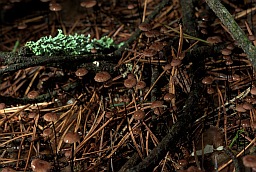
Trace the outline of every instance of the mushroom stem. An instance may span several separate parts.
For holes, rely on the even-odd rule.
[[[71,172],[74,172],[74,160],[73,162],[74,156],[74,144],[72,144],[71,151],[71,161],[70,162]]]
[[[59,167],[58,155],[57,148],[57,137],[54,123],[52,120],[53,132],[54,132],[55,146],[55,151],[56,157],[55,156],[56,159],[56,164],[57,162],[56,166],[57,165],[56,169],[58,172],[60,168]]]

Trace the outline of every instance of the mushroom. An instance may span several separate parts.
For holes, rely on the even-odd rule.
[[[2,168],[2,171],[0,172],[15,172],[17,171],[13,169],[8,167]]]
[[[146,87],[146,83],[143,81],[138,81],[136,85],[136,89],[144,89]]]
[[[76,142],[80,141],[80,135],[79,137],[78,133],[73,132],[69,132],[65,135],[64,140],[64,142],[70,144],[76,143]]]
[[[138,81],[134,78],[129,78],[124,80],[124,85],[125,87],[130,89],[131,88],[135,86],[137,82]]]
[[[146,23],[142,23],[139,25],[139,29],[142,31],[148,31],[152,29],[152,28],[151,24]]]
[[[174,97],[175,99],[175,95],[172,93],[166,93],[164,96],[164,100],[168,102],[170,102]]]
[[[151,31],[146,31],[145,34],[145,36],[149,38],[154,37],[156,37],[160,35],[160,32],[156,30],[149,30]]]
[[[251,88],[250,94],[251,93],[252,95],[256,95],[256,87],[255,87]]]
[[[87,0],[82,2],[81,1],[80,6],[86,8],[90,8],[94,7],[97,3],[97,1],[95,0]]]
[[[203,84],[208,85],[212,84],[214,80],[212,76],[207,76],[203,78],[202,82]]]
[[[226,56],[231,54],[233,52],[229,49],[226,48],[221,51],[222,55],[226,55]]]
[[[53,112],[48,112],[50,113],[46,113],[43,117],[44,120],[48,122],[54,122],[58,120],[58,118],[57,114]]]
[[[59,3],[53,2],[49,4],[49,9],[52,11],[57,12],[62,10],[62,7]]]
[[[48,137],[49,139],[49,137],[52,133],[53,132],[51,128],[47,128],[43,130],[42,136],[47,139]]]
[[[238,112],[246,112],[246,109],[244,109],[242,104],[237,104],[235,110]]]
[[[162,42],[155,42],[148,48],[153,49],[157,51],[161,51],[164,47],[166,45]]]
[[[135,111],[133,116],[135,120],[143,120],[145,117],[145,112],[142,110],[139,110]]]
[[[89,71],[85,68],[84,67],[77,69],[75,73],[76,76],[80,78],[78,79],[82,79],[88,72]]]
[[[143,55],[146,57],[152,57],[157,54],[157,51],[153,49],[146,49],[143,51]]]
[[[78,133],[74,132],[68,132],[64,137],[63,139],[65,143],[72,144],[71,153],[71,161],[70,165],[71,167],[71,171],[75,171],[73,169],[73,165],[74,149],[74,143],[79,142],[80,142],[80,137]]]
[[[256,156],[254,155],[247,155],[242,158],[242,159],[244,166],[252,168],[252,172],[256,172]]]
[[[163,103],[165,102],[161,101],[153,101],[151,105],[151,109],[162,107],[163,107]]]
[[[242,106],[245,110],[249,110],[253,109],[253,107],[251,103],[245,102],[242,104]]]
[[[33,171],[38,172],[49,172],[51,168],[51,164],[49,162],[39,159],[33,159],[31,162],[31,167]]]
[[[96,74],[94,78],[95,81],[98,82],[104,82],[108,81],[111,77],[111,76],[108,72],[104,71],[103,71],[96,73]]]
[[[34,98],[38,97],[39,94],[38,91],[31,91],[27,94],[27,98],[30,99],[36,99]]]

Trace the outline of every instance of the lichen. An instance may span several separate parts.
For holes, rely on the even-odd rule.
[[[115,44],[113,39],[106,36],[104,36],[100,39],[99,40],[95,39],[91,39],[91,36],[88,34],[86,37],[84,34],[64,35],[62,31],[59,28],[58,33],[55,37],[49,36],[45,36],[36,41],[30,41],[25,44],[25,46],[29,48],[35,55],[40,56],[44,56],[65,55],[78,55],[87,54],[91,52],[91,49],[95,49],[99,51],[100,52],[104,50],[105,49],[115,48],[116,49],[123,45],[123,43],[117,44]]]

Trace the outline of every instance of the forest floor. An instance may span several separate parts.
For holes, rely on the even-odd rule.
[[[61,9],[54,11],[53,7],[60,7],[55,1],[49,2],[22,0],[16,2],[5,0],[0,2],[1,14],[0,49],[0,170],[39,171],[37,161],[47,171],[174,171],[183,172],[187,171],[228,172],[250,171],[251,167],[245,169],[242,156],[256,154],[255,144],[256,114],[256,89],[254,71],[250,61],[245,53],[233,39],[229,31],[202,0],[196,2],[180,0],[125,0],[119,1],[99,0],[90,7],[79,1],[66,0],[60,1]],[[223,0],[222,3],[228,10],[252,43],[256,45],[255,35],[256,29],[254,25],[256,21],[255,1],[243,1]],[[85,50],[84,41],[76,45],[75,52],[82,50],[84,53],[72,54],[71,43],[52,54],[47,53],[37,54],[24,45],[29,41],[36,41],[43,37],[52,41],[37,43],[37,48],[49,43],[56,47],[61,44],[57,38],[60,29],[63,32],[62,39],[67,35],[90,35],[89,41],[105,39],[104,46],[97,42]],[[107,38],[112,38],[114,42]]]

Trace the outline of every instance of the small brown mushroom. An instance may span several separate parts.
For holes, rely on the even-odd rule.
[[[96,73],[96,74],[94,78],[95,81],[98,82],[104,82],[108,81],[111,77],[111,76],[108,72],[104,71],[103,71]]]
[[[47,138],[53,133],[53,130],[51,128],[47,128],[43,130],[42,137]]]
[[[139,110],[135,111],[133,116],[135,120],[143,120],[145,117],[145,112],[142,110]]]
[[[75,75],[79,77],[80,79],[88,73],[88,70],[86,68],[82,67],[82,68],[77,69],[75,73]]]
[[[46,113],[43,117],[44,120],[48,122],[54,122],[58,120],[58,118],[57,114],[53,112],[48,112],[50,113]]]
[[[242,104],[237,104],[235,110],[238,112],[246,112],[246,110],[244,109]]]
[[[233,52],[229,49],[226,48],[221,51],[222,55],[226,55],[226,56],[231,54]]]
[[[252,95],[256,95],[256,87],[252,87],[254,88],[251,88],[250,92]]]
[[[70,144],[74,144],[72,143],[79,142],[80,141],[80,137],[78,133],[74,132],[69,132],[65,135],[64,140],[64,142]]]
[[[146,83],[143,81],[138,81],[136,85],[136,89],[144,89],[146,87]]]
[[[149,38],[156,37],[160,35],[160,32],[156,30],[152,30],[145,32],[145,36]]]
[[[131,88],[135,86],[137,82],[138,81],[134,78],[128,78],[124,80],[124,86],[127,88]]]
[[[207,76],[203,78],[202,83],[208,85],[212,84],[214,80],[212,76]]]
[[[94,7],[97,3],[97,1],[95,0],[87,0],[82,2],[81,1],[80,6],[86,8],[90,8]]]
[[[174,97],[175,99],[175,95],[171,93],[166,93],[164,96],[164,100],[168,102],[170,102]]]
[[[148,31],[152,29],[152,26],[150,24],[146,23],[142,23],[139,25],[139,29],[142,31]]]
[[[151,49],[158,51],[160,51],[164,48],[165,44],[164,46],[163,42],[155,42],[148,48]]]
[[[34,99],[39,96],[39,95],[38,91],[30,91],[27,95],[28,99]]]
[[[242,158],[242,159],[244,166],[252,168],[256,168],[256,156],[254,155],[247,155]]]
[[[50,3],[49,5],[49,9],[52,11],[57,12],[62,10],[62,6],[58,3],[54,2],[55,3]]]
[[[17,171],[13,169],[8,167],[4,167],[6,168],[2,168],[1,172],[15,172]]]
[[[157,54],[157,51],[153,49],[146,49],[143,51],[143,55],[146,57],[152,57]]]
[[[31,162],[31,167],[33,171],[38,172],[49,172],[51,168],[51,164],[49,162],[39,159],[33,159]]]
[[[162,101],[158,101],[160,100],[157,101],[153,101],[151,105],[152,110],[153,109],[156,108],[163,107],[164,102]]]
[[[245,102],[242,104],[242,106],[245,110],[249,110],[253,109],[253,107],[251,103]]]

